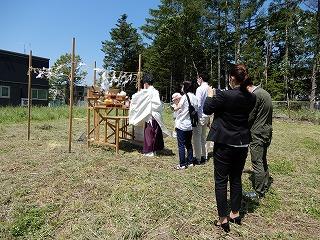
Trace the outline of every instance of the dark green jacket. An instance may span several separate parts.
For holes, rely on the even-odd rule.
[[[271,144],[272,134],[272,115],[273,111],[272,100],[270,94],[266,91],[260,87],[257,87],[253,92],[256,96],[256,103],[254,108],[249,116],[249,124],[251,132],[252,140],[254,142],[261,142],[267,144]]]

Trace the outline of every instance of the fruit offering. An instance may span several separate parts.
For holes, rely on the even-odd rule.
[[[113,100],[112,99],[108,99],[108,98],[104,100],[104,103],[107,105],[112,105],[113,104]]]
[[[126,98],[126,92],[122,91],[121,92],[117,94],[116,99],[120,101],[124,101]]]

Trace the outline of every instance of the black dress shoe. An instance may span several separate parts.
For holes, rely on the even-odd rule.
[[[220,222],[219,220],[215,220],[214,223],[215,226],[220,227],[226,232],[228,232],[226,233],[230,232],[230,227],[229,222],[223,223],[224,224],[220,223]]]

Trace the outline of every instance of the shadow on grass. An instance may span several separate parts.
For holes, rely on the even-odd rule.
[[[245,215],[249,213],[254,213],[255,211],[259,206],[259,201],[258,199],[256,200],[251,199],[243,198],[241,203],[240,212],[239,210],[241,218],[244,218]],[[228,199],[228,200],[229,212],[231,212],[231,207],[230,209],[231,203],[230,199]]]
[[[142,155],[143,150],[143,146],[133,142],[129,141],[121,141],[120,144],[120,149],[126,152],[136,152],[136,151],[141,153]],[[157,152],[157,156],[175,156],[175,154],[171,149],[165,148],[162,150]]]
[[[240,212],[240,214],[243,216],[248,213],[253,213],[259,206],[259,198],[254,198],[254,199],[246,197],[243,197]],[[245,169],[244,168],[243,173],[249,174],[249,178],[248,178],[251,183],[252,186],[256,185],[255,184],[254,172],[250,169]],[[269,180],[267,186],[266,185],[265,191],[268,192],[273,182],[273,178],[270,176],[269,175]]]
[[[158,152],[157,153],[158,156],[175,156],[175,152],[174,154],[173,151],[171,149],[165,148],[164,149]]]
[[[127,141],[124,140],[120,141],[119,145],[120,149],[126,152],[133,152],[137,151],[142,153],[142,149],[143,149],[142,145],[140,145],[131,141]]]
[[[254,213],[257,208],[258,208],[260,204],[259,205],[259,200],[257,199],[243,198],[241,205],[240,212],[241,217],[244,217],[244,215],[250,213]]]

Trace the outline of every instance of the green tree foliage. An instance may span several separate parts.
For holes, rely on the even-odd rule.
[[[176,90],[183,80],[195,79],[197,72],[207,73],[210,77],[210,84],[216,87],[223,88],[228,87],[228,69],[232,63],[244,63],[248,66],[252,78],[256,84],[260,84],[270,92],[275,100],[284,100],[306,98],[310,92],[312,71],[317,50],[318,37],[317,32],[317,0],[276,0],[268,2],[264,0],[203,0],[199,1],[183,0],[162,0],[159,9],[150,9],[150,17],[146,19],[146,23],[142,28],[146,36],[151,39],[152,43],[148,48],[145,54],[145,68],[156,76],[159,83],[160,91],[167,96],[169,92]],[[308,10],[303,4],[311,5],[315,10]]]
[[[152,40],[152,45],[147,48],[145,55],[146,60],[145,69],[153,74],[156,80],[156,86],[163,86],[159,91],[168,99],[170,98],[169,94],[180,89],[180,84],[185,80],[195,80],[198,73],[206,70],[205,52],[204,54],[205,47],[204,43],[206,39],[202,36],[202,28],[201,19],[204,12],[204,1],[180,0],[181,1],[162,0],[159,9],[150,9],[150,18],[146,19],[146,23],[142,28],[146,36]]]
[[[217,70],[211,73],[212,82],[215,83],[214,78],[216,78],[218,88],[227,88],[228,84],[228,71],[230,64],[244,62],[248,65],[255,78],[258,78],[263,70],[263,55],[265,35],[262,28],[261,21],[262,16],[259,11],[265,0],[248,1],[246,0],[216,0],[214,1],[208,0],[206,9],[208,13],[204,22],[204,28],[209,31],[209,44],[207,47],[214,56],[211,56],[210,61],[215,60],[218,64],[212,68]]]
[[[287,0],[278,0],[271,3],[269,9],[269,21],[273,44],[270,68],[273,76],[268,83],[268,88],[274,88],[276,87],[271,85],[279,85],[282,81],[282,89],[278,92],[282,95],[276,95],[274,97],[282,100],[286,99],[287,100],[306,95],[310,86],[310,81],[307,80],[310,78],[310,61],[311,57],[309,36],[306,25],[310,24],[311,15],[300,8],[301,1]],[[284,99],[284,93],[286,97]]]
[[[310,33],[308,34],[311,44],[310,43],[313,55],[313,61],[312,59],[313,64],[311,76],[310,104],[310,108],[313,109],[315,105],[315,103],[317,99],[316,95],[317,91],[317,86],[319,86],[320,82],[320,73],[319,75],[320,69],[320,0],[308,0],[303,3],[308,7],[307,14],[311,12],[311,19],[308,25],[306,26],[308,30],[306,30]]]
[[[102,41],[102,47],[101,51],[104,52],[105,56],[103,61],[104,63],[103,67],[106,69],[110,69],[118,71],[125,71],[134,72],[138,70],[138,58],[139,54],[143,52],[143,46],[141,37],[135,28],[131,24],[127,22],[127,15],[123,14],[118,20],[115,28],[110,31],[111,40]]]
[[[49,84],[50,88],[49,91],[49,95],[50,99],[64,100],[67,104],[69,99],[70,91],[69,87],[70,85],[70,80],[71,72],[72,60],[71,54],[67,53],[60,56],[53,65],[52,68],[53,75],[49,79]],[[74,81],[74,85],[81,84],[87,75],[86,71],[81,69],[80,65],[81,61],[81,57],[77,54],[75,57],[75,66]]]
[[[228,72],[231,65],[235,63],[243,63],[247,65],[252,79],[256,85],[260,84],[271,93],[274,100],[284,100],[307,99],[310,95],[314,102],[318,92],[319,78],[320,50],[320,25],[319,0],[196,0],[161,0],[157,9],[150,9],[149,16],[141,28],[145,37],[149,38],[149,46],[143,51],[143,71],[150,73],[154,76],[156,86],[165,100],[169,100],[172,93],[180,90],[181,83],[185,80],[196,80],[197,73],[203,73],[207,75],[211,85],[220,88],[228,88]],[[111,31],[112,41],[103,41],[103,51],[107,53],[105,59],[105,67],[124,70],[125,62],[135,63],[137,56],[125,55],[130,51],[123,51],[126,42],[138,42],[130,40],[130,32],[137,32],[127,30],[130,25],[126,23],[126,18],[124,14],[119,20],[116,28]]]

